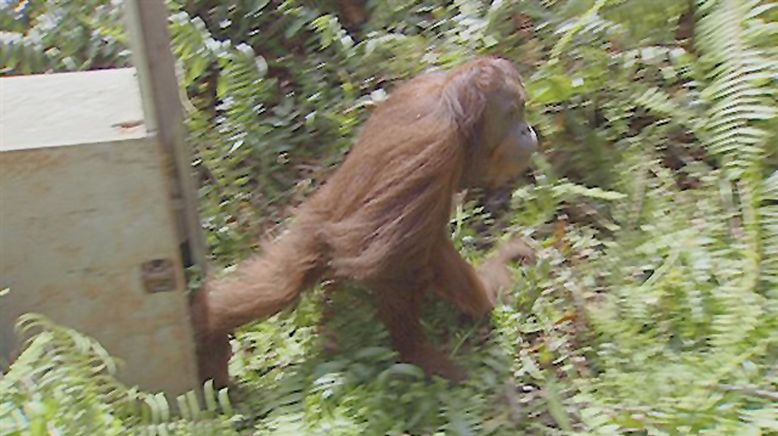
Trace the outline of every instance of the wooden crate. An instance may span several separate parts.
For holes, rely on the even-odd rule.
[[[197,386],[193,336],[190,322],[180,248],[181,219],[175,214],[182,209],[171,196],[171,173],[156,135],[147,132],[135,69],[129,69],[0,78],[0,283],[0,289],[10,287],[10,294],[0,298],[0,358],[8,358],[18,346],[12,327],[19,315],[28,312],[43,313],[55,321],[96,337],[110,353],[125,361],[118,374],[121,380],[144,388],[176,394]]]

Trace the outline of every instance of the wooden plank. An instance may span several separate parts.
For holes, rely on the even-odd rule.
[[[191,161],[191,151],[185,141],[185,135],[181,105],[179,99],[179,88],[175,73],[175,61],[171,52],[167,18],[168,12],[163,0],[127,0],[125,4],[128,29],[130,34],[134,63],[137,69],[143,103],[146,124],[148,131],[158,136],[164,166],[169,177],[169,187],[179,227],[179,240],[187,249],[190,263],[199,267],[205,273],[205,251],[197,204],[196,188],[192,176]]]
[[[76,144],[102,143],[147,137],[136,75],[134,68],[122,68],[79,72],[4,77],[0,78],[1,99],[0,110],[0,152],[13,150],[64,146]]]
[[[174,219],[166,186],[168,175],[163,172],[157,135],[147,134],[135,68],[118,69],[0,78],[3,102],[0,111],[0,289],[9,288],[9,294],[0,298],[0,367],[21,348],[13,327],[19,315],[31,312],[44,314],[59,324],[74,328],[98,339],[112,355],[124,361],[117,375],[123,382],[153,391],[162,390],[174,396],[198,386],[194,341]]]

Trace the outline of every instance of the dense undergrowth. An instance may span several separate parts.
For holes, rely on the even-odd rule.
[[[462,251],[476,262],[498,235],[518,231],[537,241],[539,264],[516,267],[515,303],[497,308],[489,323],[466,324],[443,303],[431,304],[424,322],[471,375],[461,387],[424,378],[418,368],[396,362],[383,327],[376,323],[368,294],[349,288],[329,299],[317,291],[306,297],[296,309],[244,329],[237,335],[231,371],[239,382],[229,395],[206,387],[205,404],[198,405],[193,394],[179,399],[177,412],[160,396],[123,387],[111,377],[114,363],[96,342],[35,316],[21,324],[41,331],[0,381],[0,434],[230,433],[287,434],[691,434],[775,434],[778,430],[778,8],[774,2],[753,0],[672,0],[378,1],[359,2],[170,0],[171,28],[198,175],[203,223],[216,264],[231,264],[255,249],[254,241],[288,216],[288,211],[323,180],[346,151],[371,107],[386,96],[395,82],[433,66],[449,67],[483,52],[513,59],[525,76],[531,98],[528,114],[543,138],[543,153],[535,158],[531,177],[501,206],[471,192],[452,219],[452,232]],[[104,0],[0,0],[0,58],[4,74],[73,70],[126,65],[129,61],[117,3]]]

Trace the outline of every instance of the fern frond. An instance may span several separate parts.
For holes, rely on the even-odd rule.
[[[22,315],[17,325],[20,333],[29,336],[25,350],[0,380],[0,434],[36,434],[35,428],[48,428],[52,434],[119,434],[123,432],[146,434],[145,430],[155,429],[160,434],[191,434],[191,430],[209,429],[214,431],[205,434],[230,434],[230,424],[213,409],[217,403],[225,410],[230,409],[224,391],[217,393],[206,385],[205,394],[219,397],[206,399],[209,411],[201,410],[196,394],[193,390],[179,397],[179,414],[174,413],[163,394],[141,392],[134,388],[128,388],[115,379],[116,362],[97,341],[74,330],[55,324],[40,314]]]
[[[703,129],[703,143],[714,153],[721,156],[732,177],[739,178],[746,170],[754,168],[764,156],[768,132],[756,126],[756,122],[774,118],[778,112],[768,100],[775,95],[775,89],[763,83],[776,73],[776,65],[765,52],[749,40],[754,35],[747,32],[752,22],[759,19],[754,13],[763,3],[758,0],[702,0],[698,3],[700,16],[696,30],[695,40],[706,66],[706,76],[712,81],[703,92],[703,97],[709,99],[711,104],[706,114]]]
[[[671,118],[675,121],[690,128],[695,129],[697,123],[691,119],[688,112],[681,105],[674,101],[671,95],[665,91],[656,87],[651,87],[636,96],[634,100],[637,105],[641,106],[658,115]]]
[[[762,239],[762,245],[763,259],[761,267],[761,278],[768,292],[774,299],[778,299],[778,171],[776,171],[763,183],[762,198],[763,205],[760,208],[759,214],[761,221],[763,238]]]

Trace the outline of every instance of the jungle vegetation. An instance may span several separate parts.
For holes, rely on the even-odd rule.
[[[169,0],[170,28],[199,191],[201,219],[214,265],[229,265],[255,251],[257,241],[283,223],[292,208],[321,183],[343,157],[371,109],[399,82],[431,67],[451,67],[480,54],[497,54],[517,63],[529,89],[528,116],[543,140],[525,182],[496,200],[479,192],[468,193],[453,217],[450,229],[461,251],[477,262],[500,237],[510,232],[524,234],[538,246],[538,265],[516,267],[515,303],[499,306],[486,326],[460,323],[446,304],[431,305],[427,327],[469,371],[470,381],[454,387],[442,379],[426,380],[418,367],[397,363],[384,329],[375,322],[370,299],[358,290],[340,293],[328,303],[319,291],[309,295],[294,309],[239,331],[231,371],[238,382],[228,393],[205,386],[205,404],[198,404],[194,391],[171,404],[162,395],[122,385],[112,377],[117,363],[92,339],[32,313],[19,321],[20,333],[33,332],[27,348],[0,379],[0,433],[5,434],[427,434],[778,434],[778,25],[778,4],[767,0],[372,0],[366,1],[253,0]],[[0,5],[0,74],[30,74],[127,66],[131,63],[119,0],[1,0]],[[325,305],[350,307],[321,323]],[[328,349],[329,334],[337,338],[337,349]]]

